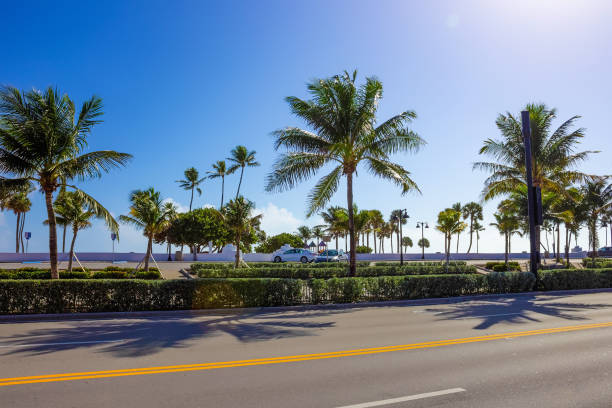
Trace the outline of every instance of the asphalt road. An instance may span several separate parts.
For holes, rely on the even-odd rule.
[[[374,407],[611,407],[612,399],[612,292],[601,291],[584,293],[533,294],[458,300],[390,303],[364,306],[253,310],[195,315],[172,313],[132,317],[68,320],[0,322],[0,407],[190,407],[331,407],[359,408]]]

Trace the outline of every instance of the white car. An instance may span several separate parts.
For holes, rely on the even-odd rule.
[[[322,252],[315,258],[315,262],[319,263],[320,262],[336,262],[347,261],[348,259],[347,255],[345,254],[343,250],[327,250]]]
[[[307,249],[292,248],[274,256],[273,260],[275,263],[286,262],[299,262],[306,263],[311,262],[315,259],[315,255]]]

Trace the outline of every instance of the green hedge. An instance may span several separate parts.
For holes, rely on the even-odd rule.
[[[323,262],[317,263],[285,262],[281,263],[267,262],[248,262],[248,268],[242,268],[240,269],[269,268],[300,268],[298,269],[311,268],[315,269],[322,268],[348,268],[348,262]],[[199,262],[191,265],[192,269],[196,268],[211,269],[234,269],[234,263],[222,262]],[[370,261],[359,261],[356,266],[370,266]]]
[[[61,280],[0,280],[0,313],[50,313],[135,311],[277,306],[303,304],[338,303],[411,299],[487,294],[513,293],[534,290],[535,277],[529,272],[506,272],[505,273],[437,275],[391,276],[319,279],[205,279],[185,280],[83,279]],[[554,290],[604,288],[612,288],[612,269],[546,270],[540,273],[539,290]]]
[[[583,258],[582,261],[582,265],[586,267],[593,268],[612,268],[612,259],[608,258]]]
[[[191,271],[201,278],[276,278],[299,279],[324,279],[345,277],[349,277],[349,268],[302,268],[278,266],[266,268],[210,269],[200,264],[194,264]],[[356,271],[356,277],[396,276],[410,275],[431,274],[455,274],[476,273],[476,268],[471,265],[450,265],[447,271],[444,265],[436,264],[435,266],[423,265],[404,265],[404,266],[388,264],[387,266],[378,266],[358,267]]]
[[[112,280],[0,280],[0,313],[47,313],[170,310],[240,307],[280,306],[285,305],[412,299],[493,293],[517,292],[530,289],[533,284],[533,276],[527,272],[484,275],[445,275],[315,279],[310,280],[290,279],[208,279],[153,281],[120,279]]]
[[[442,266],[447,263],[444,261],[412,261],[408,262],[404,262],[404,266]],[[374,266],[384,266],[399,265],[399,261],[380,261],[374,263]],[[463,265],[463,266],[467,265],[467,261],[450,261],[448,265]]]
[[[134,268],[110,269],[113,266],[101,271],[92,271],[87,268],[85,273],[81,270],[74,270],[70,272],[64,271],[59,272],[60,279],[121,279],[125,278],[150,279],[161,279],[161,273],[156,269],[152,269],[148,272],[140,271],[136,272]],[[23,268],[18,269],[7,270],[0,270],[0,279],[15,279],[20,280],[25,279],[36,280],[51,279],[51,273],[49,269]]]
[[[496,272],[513,271],[520,271],[521,269],[518,261],[509,261],[508,263],[508,267],[506,268],[505,262],[501,261],[493,261],[491,262],[487,262],[485,266],[487,270],[488,269],[492,270]]]
[[[605,269],[575,269],[555,270],[543,271],[539,272],[539,289],[544,290],[561,290],[582,289],[605,288],[612,288],[612,267]]]

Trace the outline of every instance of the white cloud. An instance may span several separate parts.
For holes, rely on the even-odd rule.
[[[165,199],[163,201],[164,204],[168,202],[172,203],[177,209],[177,212],[182,212],[180,213],[188,212],[190,207],[183,205],[172,198],[170,197]]]
[[[263,214],[261,225],[261,228],[269,235],[275,235],[284,232],[295,232],[300,225],[304,224],[304,221],[295,217],[290,211],[285,208],[280,208],[272,203],[268,203],[267,207],[254,209],[255,215]]]

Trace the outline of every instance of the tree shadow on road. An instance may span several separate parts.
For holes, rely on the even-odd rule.
[[[563,301],[568,296],[562,295],[538,295],[534,294],[468,301],[437,308],[427,308],[426,312],[435,314],[441,320],[477,319],[481,321],[473,328],[480,330],[487,329],[497,324],[504,323],[519,324],[529,322],[541,322],[537,315],[555,317],[573,321],[589,320],[582,312],[606,308],[611,308],[612,304],[600,304]]]
[[[65,350],[95,348],[97,352],[111,353],[119,357],[136,357],[154,354],[166,348],[181,348],[190,346],[196,340],[229,334],[238,341],[245,343],[256,342],[295,337],[316,336],[320,331],[335,326],[335,321],[316,319],[343,312],[343,310],[319,310],[299,313],[258,312],[209,316],[158,316],[142,317],[118,320],[105,319],[82,321],[66,321],[48,328],[38,328],[16,336],[0,337],[0,355],[19,354],[39,355]]]

